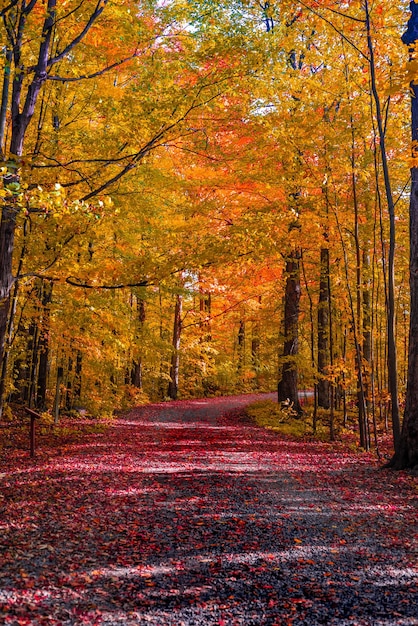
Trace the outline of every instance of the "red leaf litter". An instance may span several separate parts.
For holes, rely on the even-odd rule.
[[[0,467],[0,624],[9,625],[189,625],[248,626],[273,625],[418,625],[417,526],[417,485],[410,475],[380,469],[370,454],[356,454],[330,444],[292,441],[257,427],[241,417],[242,406],[257,399],[252,395],[159,404],[138,408],[116,421],[104,434],[88,435],[79,443],[41,449],[34,460],[22,454],[5,458]]]

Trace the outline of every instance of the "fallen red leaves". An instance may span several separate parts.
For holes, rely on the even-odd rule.
[[[226,413],[248,401],[247,397],[153,405],[132,411],[103,434],[90,436],[61,448],[44,448],[34,462],[21,454],[4,462],[1,469],[0,622],[6,624],[153,624],[160,625],[203,624],[385,624],[418,624],[418,611],[413,595],[417,590],[416,548],[417,544],[416,486],[407,474],[379,470],[372,456],[354,454],[323,443],[287,441]]]

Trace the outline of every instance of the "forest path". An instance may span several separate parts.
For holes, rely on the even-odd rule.
[[[122,625],[151,624],[156,626],[303,625],[418,625],[417,514],[415,491],[405,474],[378,470],[370,456],[347,453],[328,444],[288,441],[239,417],[238,411],[256,396],[240,396],[151,405],[135,409],[117,421],[105,434],[88,436],[82,443],[67,446],[54,456],[53,450],[1,470],[0,533],[0,623],[10,625]]]

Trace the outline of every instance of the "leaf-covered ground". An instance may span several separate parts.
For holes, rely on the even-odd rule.
[[[418,624],[417,512],[416,485],[409,475],[380,470],[371,456],[351,453],[324,443],[302,443],[283,439],[240,418],[237,409],[255,398],[249,396],[177,402],[138,408],[116,422],[106,433],[87,436],[83,441],[58,448],[42,448],[34,461],[25,452],[10,458],[1,465],[0,520],[0,623],[7,625],[128,625],[147,624],[166,626],[219,625],[405,625]]]

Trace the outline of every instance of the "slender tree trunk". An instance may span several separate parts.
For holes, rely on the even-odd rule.
[[[73,391],[73,405],[77,400],[79,404],[81,399],[82,385],[82,354],[79,350],[76,355],[75,372]]]
[[[386,146],[386,134],[383,120],[381,103],[377,88],[375,62],[370,20],[369,1],[365,0],[364,4],[367,40],[370,63],[370,74],[372,91],[375,107],[375,111],[379,137],[379,143],[389,216],[390,236],[388,266],[388,290],[387,313],[388,348],[388,374],[392,411],[392,425],[395,449],[396,450],[400,441],[400,424],[398,390],[397,357],[395,327],[395,262],[395,206],[391,186]]]
[[[367,433],[367,424],[368,420],[365,391],[365,379],[363,365],[363,342],[361,341],[363,328],[362,305],[362,266],[361,261],[362,257],[361,253],[359,227],[359,208],[357,188],[356,159],[356,149],[354,119],[352,114],[350,118],[351,132],[351,177],[353,198],[354,218],[354,238],[356,258],[356,302],[355,323],[359,342],[356,348],[360,356],[356,359],[357,371],[357,394],[358,416],[360,439],[360,445],[367,450],[369,449],[369,441]]]
[[[237,338],[238,350],[237,349],[238,354],[238,358],[237,371],[238,375],[242,377],[244,372],[245,364],[245,322],[241,319],[239,323],[239,326]]]
[[[329,337],[329,300],[330,296],[328,287],[329,283],[328,279],[330,270],[329,261],[329,249],[326,247],[321,247],[320,254],[320,279],[319,292],[318,315],[318,334],[317,338],[318,356],[318,369],[319,377],[317,385],[318,393],[318,405],[323,408],[329,409],[330,405],[330,385],[328,377],[329,373],[330,356]]]
[[[174,400],[176,399],[178,394],[179,380],[180,343],[181,339],[182,323],[181,314],[182,316],[182,295],[177,294],[174,315],[174,322],[172,344],[173,349],[170,368],[170,381],[168,387],[168,397]]]
[[[364,367],[364,385],[365,401],[367,413],[367,418],[370,414],[371,406],[371,396],[370,392],[371,386],[372,364],[372,326],[370,276],[370,257],[368,251],[368,244],[363,252],[363,268],[364,276],[363,280],[362,301],[363,327],[363,344],[362,348]]]
[[[59,421],[59,415],[61,396],[61,386],[63,379],[63,370],[62,366],[57,368],[57,373],[55,389],[55,393],[53,406],[54,424],[57,425]]]
[[[334,209],[334,213],[338,230],[342,251],[344,258],[344,269],[346,286],[348,294],[348,298],[351,316],[352,328],[355,350],[355,363],[357,368],[360,393],[358,397],[359,401],[362,405],[362,414],[366,415],[363,376],[361,358],[361,349],[356,320],[356,315],[349,277],[348,268],[349,267],[348,260],[347,250],[344,243],[341,224],[339,220],[337,209]],[[360,431],[360,437],[365,434]],[[361,438],[360,445],[364,446]]]
[[[298,414],[302,414],[302,408],[299,401],[298,390],[298,372],[296,359],[298,354],[298,335],[300,290],[300,269],[299,265],[300,253],[298,250],[294,250],[288,258],[286,262],[286,281],[284,311],[284,338],[283,351],[281,360],[282,364],[278,386],[278,402],[288,402]]]
[[[251,349],[251,361],[254,374],[256,378],[256,383],[258,380],[259,373],[260,367],[260,344],[261,346],[260,337],[260,325],[258,321],[254,321],[252,328]]]
[[[344,369],[342,375],[342,384],[343,388],[342,392],[343,396],[343,424],[344,428],[347,427],[348,423],[347,399],[346,382]],[[343,344],[342,353],[344,363],[346,362],[347,346],[347,330],[344,326]]]
[[[200,288],[199,297],[199,302],[200,320],[199,324],[200,330],[200,343],[205,343],[210,342],[212,338],[210,328],[211,304],[211,294],[204,291]]]
[[[330,384],[330,440],[334,442],[336,437],[335,432],[335,423],[334,419],[335,403],[335,381],[333,372],[334,358],[333,324],[331,293],[331,279],[329,271],[327,276],[328,286],[328,311],[329,333],[329,343],[330,365],[330,369],[332,374],[332,378]]]
[[[66,383],[65,408],[70,411],[73,407],[73,388],[72,390],[73,384],[72,376],[73,368],[73,360],[72,356],[69,356],[67,366],[67,381]]]
[[[36,401],[36,406],[38,409],[45,410],[46,406],[46,397],[49,361],[49,342],[50,320],[50,306],[52,299],[52,292],[53,284],[49,281],[43,281],[42,304],[42,323],[39,341],[39,360]]]
[[[133,363],[131,381],[133,385],[139,389],[142,389],[143,385],[143,363],[142,350],[139,346],[139,352],[138,356],[134,359]],[[137,301],[138,331],[137,342],[142,342],[143,334],[143,328],[146,318],[145,300],[138,296]]]
[[[30,367],[29,373],[28,400],[29,407],[34,406],[36,400],[35,396],[35,392],[37,385],[38,360],[39,358],[39,349],[40,331],[38,323],[33,323],[33,328],[34,330],[32,340],[32,347]]]
[[[303,254],[301,252],[301,266],[305,287],[309,302],[310,339],[310,351],[312,372],[315,372],[316,365],[315,360],[315,338],[314,315],[314,308],[312,296],[309,287],[305,269]],[[317,382],[314,382],[314,404],[312,418],[312,424],[313,432],[316,433],[317,429],[317,420],[318,398],[318,386]]]

